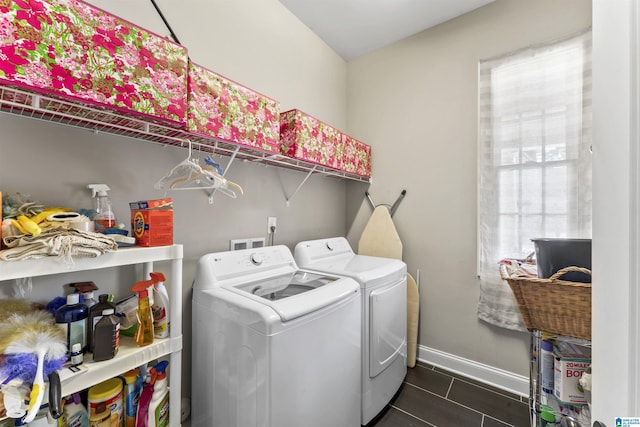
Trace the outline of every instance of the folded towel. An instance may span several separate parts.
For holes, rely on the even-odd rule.
[[[60,256],[68,265],[73,265],[73,258],[90,257],[96,257],[106,252],[112,252],[117,250],[117,243],[110,237],[104,234],[72,229],[53,228],[44,231],[37,237],[28,235],[8,236],[4,238],[4,243],[9,249],[0,252],[0,259],[7,261],[42,258],[48,256]]]

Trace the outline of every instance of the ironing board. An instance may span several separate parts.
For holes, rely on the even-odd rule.
[[[382,205],[378,205],[374,210],[369,220],[364,229],[358,244],[358,254],[363,255],[375,256],[398,259],[402,260],[402,243],[393,222],[389,207]],[[419,310],[419,296],[416,282],[410,274],[407,274],[407,366],[412,368],[416,365],[417,349],[418,318]]]

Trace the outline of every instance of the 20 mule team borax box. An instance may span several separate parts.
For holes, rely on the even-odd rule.
[[[131,211],[131,229],[136,241],[136,245],[141,246],[165,246],[173,244],[173,207],[171,198],[163,198],[165,199],[147,200],[129,203]]]
[[[556,398],[562,402],[573,404],[587,404],[587,399],[579,383],[580,378],[591,363],[591,354],[590,349],[577,345],[566,342],[558,342],[554,348],[554,394]]]

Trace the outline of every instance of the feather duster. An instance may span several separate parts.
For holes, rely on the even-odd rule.
[[[32,304],[28,300],[20,299],[0,299],[0,322],[6,321],[11,315],[16,314],[23,314],[28,313],[32,311]]]
[[[48,361],[50,367],[66,361],[67,355],[66,337],[61,328],[55,325],[53,318],[49,313],[40,311],[24,314],[14,314],[5,322],[0,325],[0,342],[8,343],[3,351],[5,357],[11,355],[16,357],[9,357],[9,361],[23,362],[28,359],[28,354],[36,357],[35,373],[31,377],[32,387],[28,412],[23,421],[28,423],[33,420],[43,400],[44,392],[45,361]],[[18,369],[6,367],[6,372],[24,377],[29,377],[28,373]]]

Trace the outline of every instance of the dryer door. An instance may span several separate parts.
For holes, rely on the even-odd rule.
[[[406,357],[406,309],[407,305],[406,292],[406,276],[402,280],[391,285],[372,290],[369,296],[370,345],[369,352],[370,361],[369,366],[369,374],[372,379],[383,371],[398,357]]]

